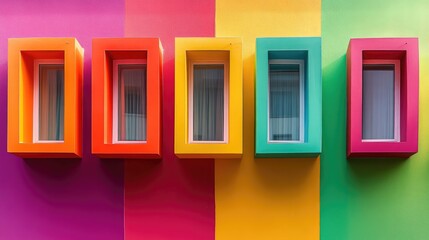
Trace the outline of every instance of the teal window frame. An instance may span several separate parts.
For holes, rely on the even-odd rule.
[[[322,98],[321,63],[321,37],[294,37],[288,38],[256,38],[256,58],[255,69],[256,73],[255,90],[255,156],[260,158],[277,157],[289,158],[302,157],[317,157],[321,152],[322,124]],[[269,61],[274,59],[285,60],[303,60],[304,62],[304,114],[304,139],[300,142],[272,142],[268,141],[269,97]]]

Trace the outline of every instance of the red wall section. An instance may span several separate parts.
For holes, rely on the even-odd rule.
[[[125,37],[160,37],[164,50],[163,109],[162,129],[163,129],[162,160],[126,160],[125,168],[125,239],[214,239],[215,217],[214,186],[214,161],[210,159],[177,159],[174,154],[174,37],[194,37],[203,36],[214,37],[215,5],[214,0],[207,1],[189,0],[184,1],[166,0],[126,0]]]

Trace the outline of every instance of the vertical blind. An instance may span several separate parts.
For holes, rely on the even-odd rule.
[[[301,116],[300,115],[301,104],[300,77],[300,64],[270,64],[269,81],[269,141],[300,141]]]
[[[367,140],[374,139],[392,140],[396,137],[394,135],[395,129],[395,70],[394,65],[390,64],[382,65],[371,64],[363,65],[363,75],[362,118],[362,138]]]
[[[192,102],[193,110],[193,141],[224,141],[224,64],[201,64],[193,66],[193,104]]]
[[[39,67],[39,136],[39,140],[46,141],[59,141],[64,140],[64,64],[40,64]]]
[[[118,80],[118,136],[118,141],[146,141],[146,120],[147,122],[146,113],[146,65],[142,64],[126,64],[118,66]]]

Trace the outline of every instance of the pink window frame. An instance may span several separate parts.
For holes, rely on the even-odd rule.
[[[189,114],[188,119],[188,139],[189,143],[195,144],[214,143],[228,143],[228,130],[229,126],[228,121],[229,92],[229,65],[228,61],[224,60],[191,60],[188,64],[188,110]],[[194,65],[224,65],[224,124],[223,135],[224,137],[222,141],[197,141],[193,140],[193,81],[194,83],[193,73]]]
[[[120,59],[116,60],[113,60],[113,78],[112,76],[113,83],[112,92],[113,90],[112,98],[113,96],[112,108],[113,106],[112,113],[112,143],[116,144],[139,143],[145,143],[148,141],[123,141],[119,140],[118,131],[118,115],[119,117],[118,110],[118,85],[119,77],[118,79],[119,69],[119,65],[145,64],[147,68],[147,63],[146,59]],[[145,97],[147,98],[147,91]],[[147,82],[147,77],[146,80]]]
[[[39,87],[40,80],[39,79],[39,71],[40,65],[45,64],[62,64],[64,68],[64,72],[65,72],[65,68],[64,59],[37,59],[35,60],[34,61],[34,76],[33,99],[33,142],[36,143],[64,143],[64,140],[39,140],[39,98],[40,94]],[[65,95],[65,90],[64,93]]]
[[[366,39],[351,39],[349,45],[347,53],[348,103],[347,126],[347,155],[350,158],[363,157],[392,157],[407,158],[414,154],[418,151],[418,122],[419,80],[419,69],[418,38],[368,38]],[[400,63],[400,136],[399,141],[362,141],[362,85],[363,63],[368,60],[372,60],[380,62],[380,60],[398,60]]]

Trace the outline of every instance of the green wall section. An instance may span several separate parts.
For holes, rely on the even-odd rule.
[[[402,239],[429,239],[429,156],[429,93],[429,0],[410,1],[390,0],[323,0],[322,5],[322,67],[323,105],[323,134],[321,164],[321,240],[346,239]],[[350,38],[363,38],[366,37],[419,37],[420,65],[419,152],[407,160],[390,159],[362,159],[346,160],[346,51]]]

